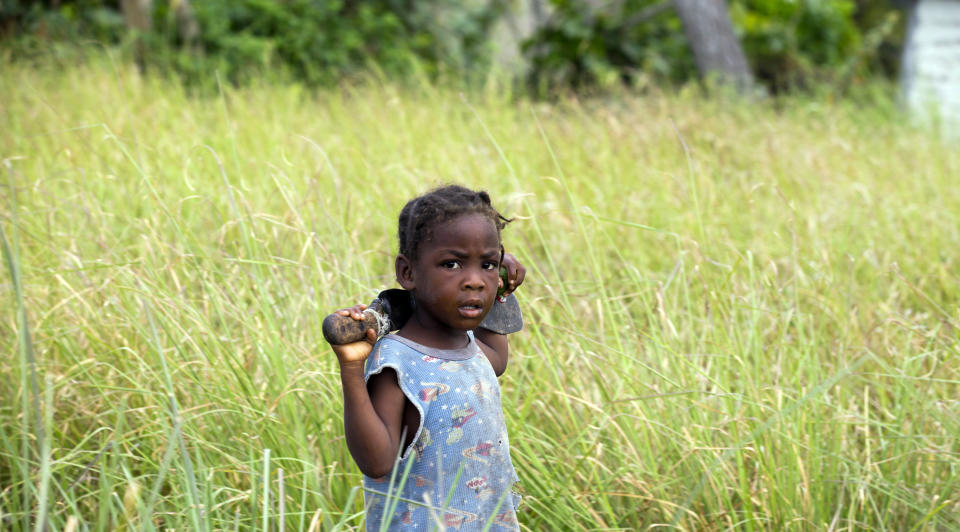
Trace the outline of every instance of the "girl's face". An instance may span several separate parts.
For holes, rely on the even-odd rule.
[[[433,226],[431,238],[420,243],[418,257],[413,263],[402,256],[398,258],[397,273],[402,286],[413,291],[416,302],[415,317],[425,329],[432,330],[439,336],[448,333],[453,336],[476,328],[493,305],[499,282],[500,241],[493,221],[481,214],[472,213]]]

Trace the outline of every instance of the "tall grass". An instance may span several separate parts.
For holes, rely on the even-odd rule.
[[[242,90],[224,87],[218,97],[190,97],[176,84],[115,66],[28,68],[7,64],[0,82],[2,186],[0,226],[6,243],[0,339],[0,528],[18,530],[170,529],[321,530],[362,527],[359,475],[343,443],[338,369],[318,327],[324,314],[392,287],[395,217],[405,200],[435,184],[451,181],[489,189],[502,211],[516,220],[505,231],[506,246],[529,267],[521,295],[528,327],[513,337],[510,368],[501,381],[524,503],[520,516],[524,529],[845,530],[946,530],[960,527],[960,290],[960,148],[909,127],[891,104],[800,98],[762,102],[702,98],[694,91],[532,104],[493,88],[465,96],[434,86],[404,87],[372,81],[319,92],[268,83]]]

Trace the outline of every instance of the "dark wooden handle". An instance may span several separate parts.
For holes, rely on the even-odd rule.
[[[344,345],[365,339],[367,329],[372,329],[377,332],[379,326],[376,317],[369,313],[364,313],[364,319],[360,321],[355,320],[350,316],[343,316],[337,313],[327,315],[322,324],[322,333],[326,341],[332,345]],[[379,312],[381,308],[379,300],[374,300],[368,308],[372,308]]]

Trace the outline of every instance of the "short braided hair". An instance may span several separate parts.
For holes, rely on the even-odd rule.
[[[432,190],[409,201],[400,212],[398,227],[399,253],[412,260],[416,260],[420,244],[431,236],[432,229],[438,224],[466,214],[478,213],[484,215],[494,223],[499,240],[501,230],[512,220],[504,217],[493,207],[488,193],[482,190],[476,191],[457,185],[447,185]]]

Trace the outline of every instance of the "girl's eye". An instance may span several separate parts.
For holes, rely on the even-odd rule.
[[[446,261],[441,264],[442,267],[446,269],[457,269],[461,266],[460,265],[457,261]]]
[[[498,264],[494,262],[487,262],[483,263],[483,269],[487,270],[491,270],[498,269]]]

